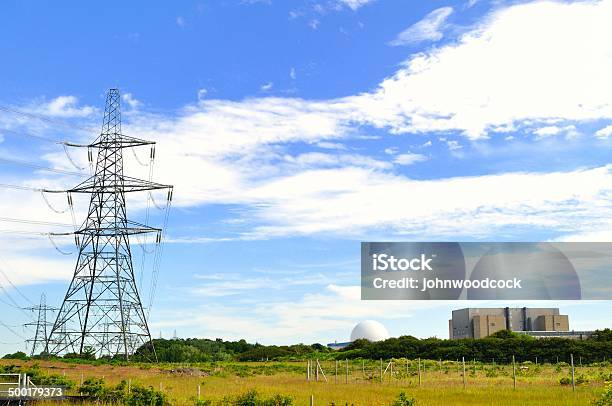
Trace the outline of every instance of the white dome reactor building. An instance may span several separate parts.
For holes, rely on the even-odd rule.
[[[352,329],[349,342],[345,342],[337,343],[339,342],[329,343],[327,346],[332,349],[336,350],[341,349],[349,345],[356,340],[363,339],[373,342],[382,341],[391,338],[386,328],[379,322],[372,320],[367,320],[359,323]]]
[[[386,328],[380,323],[376,321],[372,320],[367,320],[357,324],[353,329],[350,336],[350,341],[353,342],[359,339],[365,339],[372,342],[382,341],[388,339],[390,336]]]

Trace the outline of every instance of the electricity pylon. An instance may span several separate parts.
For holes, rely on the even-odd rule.
[[[43,351],[46,347],[48,328],[52,327],[52,323],[47,321],[47,313],[50,312],[52,313],[58,310],[57,308],[46,306],[46,295],[42,292],[39,305],[26,308],[25,310],[29,310],[37,314],[37,322],[26,323],[25,326],[35,327],[35,334],[33,339],[26,340],[26,342],[32,344],[31,355],[32,356],[36,355],[36,351],[39,347]]]
[[[127,359],[141,346],[148,343],[152,346],[151,336],[135,279],[129,237],[136,234],[157,233],[157,244],[161,241],[161,229],[152,227],[129,220],[126,211],[125,193],[168,188],[168,202],[172,196],[172,186],[134,178],[123,174],[123,149],[141,146],[151,146],[151,159],[154,155],[154,142],[135,138],[124,135],[121,130],[120,97],[118,89],[112,89],[108,92],[101,134],[88,147],[98,149],[94,175],[67,192],[91,194],[87,218],[75,233],[79,251],[74,274],[48,339],[46,348],[49,354],[75,353],[80,354],[92,352],[97,356],[121,357]]]

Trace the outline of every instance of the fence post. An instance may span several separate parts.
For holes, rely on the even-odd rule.
[[[316,380],[318,383],[319,379],[319,362],[317,358],[316,363]]]
[[[128,379],[128,394],[132,393],[131,392],[131,379]]]
[[[575,391],[575,380],[574,363],[573,354],[570,354],[571,368],[572,387],[573,391]]]
[[[201,386],[202,385],[198,384],[197,391],[198,400],[200,400],[201,396]]]
[[[346,374],[345,383],[348,384],[349,367],[348,360],[349,359],[345,359],[346,365]]]
[[[310,398],[310,406],[314,406],[314,395],[311,395]]]
[[[418,380],[419,388],[421,385],[421,360],[422,359],[418,358]]]
[[[310,360],[307,360],[307,382],[310,381]]]
[[[335,363],[335,382],[337,385],[338,377],[338,360],[336,360]]]
[[[515,390],[516,388],[516,370],[515,357],[513,354],[512,358],[513,368],[513,386]]]
[[[381,357],[380,359],[380,381],[382,384],[383,380],[383,361]]]
[[[463,385],[465,390],[467,384],[466,379],[466,374],[465,361],[465,357],[462,357],[463,373]]]

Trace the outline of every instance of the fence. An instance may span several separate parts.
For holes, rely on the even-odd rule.
[[[306,381],[311,382],[321,382],[330,383],[328,376],[333,376],[333,381],[336,385],[341,382],[345,384],[362,382],[366,381],[383,383],[389,381],[414,383],[420,387],[428,382],[426,377],[439,378],[441,374],[449,375],[455,371],[460,378],[464,389],[470,385],[468,377],[476,379],[479,371],[487,377],[495,377],[507,374],[512,378],[508,380],[508,385],[512,385],[516,390],[519,376],[527,374],[532,367],[535,371],[538,367],[538,360],[517,364],[516,358],[512,356],[510,365],[496,363],[494,358],[490,364],[474,360],[466,362],[465,356],[461,360],[449,361],[420,360],[396,359],[375,361],[369,360],[337,360],[331,361],[307,360],[306,371]],[[568,372],[571,376],[571,386],[574,391],[576,387],[574,357],[572,353],[568,364],[557,362],[557,368],[562,369],[562,365],[567,365]],[[580,367],[582,367],[582,359],[580,359]]]

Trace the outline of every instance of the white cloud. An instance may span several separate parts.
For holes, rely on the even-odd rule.
[[[392,46],[399,46],[412,44],[427,41],[438,41],[443,37],[442,28],[444,23],[453,11],[453,7],[443,7],[432,11],[420,21],[414,24],[399,34],[394,40],[389,43]]]
[[[201,100],[205,98],[208,92],[207,89],[203,88],[202,88],[198,90],[197,95],[198,100]]]
[[[326,233],[357,234],[366,230],[383,228],[396,235],[417,235],[423,238],[464,235],[474,237],[492,235],[505,227],[527,228],[531,230],[541,227],[549,230],[561,230],[567,233],[571,230],[588,230],[612,209],[605,198],[612,188],[612,175],[609,166],[595,169],[552,173],[517,173],[420,181],[356,168],[306,171],[267,183],[246,193],[252,198],[266,202],[266,206],[256,211],[256,215],[268,225],[257,228],[256,232],[269,235]]]
[[[176,23],[180,28],[184,28],[186,23],[185,24],[185,19],[181,16],[177,16],[176,19]]]
[[[394,163],[401,165],[411,165],[415,163],[427,160],[427,158],[425,155],[413,153],[403,153],[395,156],[394,161]]]
[[[124,93],[122,96],[122,100],[133,110],[135,110],[139,108],[142,104],[139,100],[135,99],[131,93]]]
[[[272,89],[274,84],[272,82],[268,82],[266,83],[260,87],[260,90],[265,91],[263,92],[268,91]]]
[[[89,116],[97,110],[90,106],[78,106],[78,98],[74,96],[59,96],[46,103],[43,103],[37,106],[33,109],[37,113],[52,116],[66,118],[80,117],[80,118]]]
[[[450,150],[452,151],[462,149],[462,147],[458,141],[454,140],[447,140],[446,143],[449,149]]]
[[[0,264],[0,268],[9,276],[12,283],[17,286],[54,282],[62,282],[71,280],[74,270],[74,260],[52,258],[41,256],[36,256],[30,255],[26,256],[4,255]],[[3,277],[0,277],[0,285],[8,288]]]
[[[575,125],[569,125],[564,127],[554,126],[547,126],[539,128],[533,132],[540,138],[545,138],[565,133],[567,137],[571,137],[577,135],[577,131]]]
[[[612,125],[609,125],[599,130],[595,133],[596,137],[601,138],[607,138],[611,136],[612,134]]]
[[[399,149],[396,147],[387,147],[389,148],[385,148],[384,152],[389,155],[394,155],[398,153]]]
[[[315,143],[318,148],[329,149],[346,150],[347,149],[345,145],[341,143],[338,143],[323,141]]]
[[[362,167],[376,170],[389,169],[392,167],[388,162],[376,160],[367,156],[355,154],[329,154],[317,152],[310,152],[294,156],[288,155],[284,158],[287,162],[298,165],[301,168],[343,167]]]
[[[310,28],[314,30],[318,29],[319,25],[320,25],[320,21],[317,19],[311,19],[308,24]]]
[[[374,1],[375,0],[337,0],[338,4],[348,7],[353,10],[356,10],[361,7],[365,5]]]
[[[293,66],[290,70],[289,75],[291,79],[295,80],[296,78],[296,70]]]
[[[370,121],[380,126],[389,125],[396,133],[459,130],[472,139],[486,137],[488,132],[496,128],[554,120],[577,122],[612,118],[612,103],[609,96],[612,92],[612,42],[608,41],[612,34],[612,0],[598,1],[562,3],[546,1],[515,5],[494,12],[479,25],[462,36],[456,43],[433,49],[413,57],[392,77],[382,82],[378,91],[373,95],[357,99]]]

